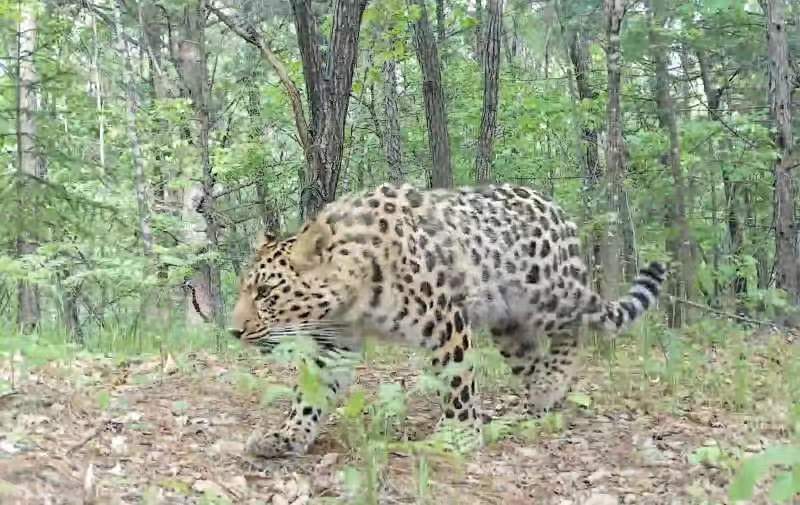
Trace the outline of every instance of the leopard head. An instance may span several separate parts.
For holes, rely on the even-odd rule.
[[[321,266],[323,261],[321,256],[330,233],[312,226],[306,228],[296,236],[281,240],[270,234],[265,234],[256,242],[254,259],[240,281],[238,298],[233,310],[230,333],[244,342],[260,345],[270,349],[276,345],[286,336],[303,333],[313,337],[330,334],[338,326],[332,317],[341,303],[341,296],[325,275],[326,269]]]

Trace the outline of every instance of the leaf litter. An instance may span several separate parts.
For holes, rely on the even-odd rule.
[[[234,372],[248,374],[270,383],[287,376],[286,370],[254,361],[244,364],[209,354],[194,354],[189,369],[179,367],[172,357],[119,364],[105,358],[82,357],[67,364],[49,363],[16,378],[16,391],[0,398],[0,504],[208,504],[227,503],[293,505],[349,501],[343,477],[345,468],[359,464],[357,452],[338,439],[335,414],[307,456],[253,463],[242,455],[246,438],[254,427],[279,425],[286,400],[263,406],[261,388],[237,385]],[[732,470],[723,456],[728,449],[752,452],[782,438],[780,430],[763,423],[755,434],[744,417],[704,407],[682,414],[649,413],[616,401],[613,408],[589,407],[589,392],[605,387],[602,367],[587,367],[576,387],[578,401],[566,408],[562,428],[530,437],[515,433],[462,458],[430,457],[425,496],[420,495],[419,459],[412,453],[391,452],[381,473],[380,503],[609,505],[616,504],[650,504],[725,503]],[[420,378],[412,368],[383,365],[358,368],[358,384],[374,392],[380,383],[415,384]],[[428,435],[438,416],[432,398],[411,398],[404,436],[420,439]],[[513,390],[503,388],[484,394],[483,403],[491,411],[500,412],[515,395]],[[762,492],[752,503],[767,503]]]

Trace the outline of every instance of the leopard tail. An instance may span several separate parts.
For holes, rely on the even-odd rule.
[[[583,314],[583,322],[591,328],[597,330],[615,332],[622,330],[643,316],[647,310],[655,305],[667,275],[667,270],[664,264],[657,262],[652,262],[647,267],[642,269],[634,280],[627,294],[615,301],[600,301],[595,310],[591,310]]]

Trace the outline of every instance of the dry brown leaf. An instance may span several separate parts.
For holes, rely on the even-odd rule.
[[[208,480],[199,479],[194,482],[192,486],[193,490],[199,493],[208,493],[216,495],[222,497],[230,497],[225,489],[214,481]]]

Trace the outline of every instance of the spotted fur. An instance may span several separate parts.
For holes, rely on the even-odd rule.
[[[473,370],[467,358],[472,348],[472,332],[487,327],[514,372],[526,385],[526,407],[533,415],[549,410],[563,400],[575,372],[579,329],[585,325],[598,330],[616,331],[638,319],[656,300],[667,271],[659,262],[642,269],[626,296],[616,301],[604,301],[587,286],[586,269],[580,257],[576,227],[555,204],[528,188],[507,185],[465,189],[420,191],[410,186],[384,185],[373,191],[340,199],[328,206],[295,236],[281,241],[269,236],[257,248],[253,266],[243,279],[233,317],[233,332],[238,338],[269,350],[288,337],[301,333],[311,336],[322,351],[315,361],[328,385],[328,396],[322,404],[313,404],[298,391],[285,425],[270,433],[255,432],[248,443],[250,453],[266,457],[305,452],[315,438],[330,401],[350,383],[342,368],[329,365],[357,356],[364,334],[375,334],[430,350],[432,367],[440,375],[452,362],[458,371],[447,376],[449,390],[442,398],[442,421],[455,420],[480,430]]]

